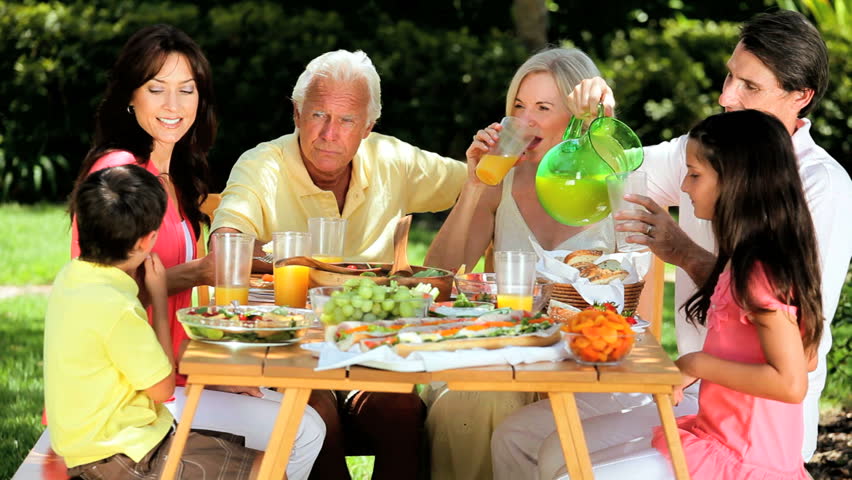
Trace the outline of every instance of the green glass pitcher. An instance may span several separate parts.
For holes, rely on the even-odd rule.
[[[618,120],[604,115],[604,107],[599,103],[597,118],[592,121],[587,131],[582,134],[583,120],[573,115],[563,136],[563,141],[550,149],[542,158],[536,173],[536,191],[540,202],[550,216],[565,225],[584,226],[600,221],[610,213],[606,177],[614,173],[636,170],[643,162],[643,152],[640,140],[630,127]]]

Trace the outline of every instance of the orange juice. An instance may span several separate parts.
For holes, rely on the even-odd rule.
[[[313,255],[313,258],[318,261],[326,263],[343,263],[343,256],[333,256],[317,255]]]
[[[533,297],[529,295],[502,294],[498,294],[497,299],[497,304],[498,308],[510,308],[518,310],[532,311]]]
[[[248,305],[248,287],[242,287],[238,286],[232,287],[217,286],[215,289],[215,295],[216,305],[223,306],[229,305],[236,300],[240,305]]]
[[[520,156],[504,156],[487,154],[482,157],[477,165],[475,173],[482,182],[492,186],[500,183],[507,173],[514,165]]]
[[[577,178],[565,176],[554,176],[548,177],[536,176],[536,188],[540,202],[551,217],[566,225],[581,226],[594,223],[606,217],[610,212],[607,187],[604,176],[597,177]]]
[[[299,308],[304,308],[306,304],[310,268],[305,266],[295,265],[287,265],[274,268],[275,305]]]

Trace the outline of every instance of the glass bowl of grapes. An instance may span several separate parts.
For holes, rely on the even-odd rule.
[[[334,325],[347,321],[363,321],[367,322],[385,319],[426,317],[433,300],[432,290],[431,286],[410,288],[393,282],[389,285],[379,285],[367,279],[350,279],[343,286],[323,287],[316,287],[309,290],[310,306],[324,325]]]

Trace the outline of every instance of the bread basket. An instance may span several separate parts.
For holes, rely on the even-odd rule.
[[[554,283],[551,295],[552,299],[567,303],[579,309],[583,309],[591,305],[576,291],[572,284],[562,283]],[[639,302],[639,298],[645,283],[643,280],[639,282],[624,285],[624,303],[623,310],[635,311]]]

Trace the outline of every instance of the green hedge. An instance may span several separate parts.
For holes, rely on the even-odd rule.
[[[233,161],[246,149],[292,130],[289,96],[296,78],[310,59],[333,48],[362,49],[371,55],[382,77],[384,110],[377,129],[431,150],[461,159],[473,132],[503,115],[503,94],[516,67],[529,55],[509,30],[509,1],[504,0],[488,13],[451,3],[407,8],[373,0],[338,11],[320,10],[326,3],[289,2],[284,5],[268,0],[192,2],[188,1],[143,2],[136,0],[24,2],[0,2],[0,201],[64,200],[88,146],[96,107],[105,85],[106,74],[125,40],[138,28],[156,22],[169,22],[185,30],[201,45],[213,64],[220,119],[219,136],[210,157],[215,176],[214,191],[222,188]],[[737,38],[735,23],[675,18],[648,21],[643,27],[617,28],[601,35],[567,28],[564,5],[552,30],[565,36],[551,41],[572,43],[590,52],[616,90],[620,118],[635,128],[647,145],[684,132],[699,119],[720,110],[716,102],[725,73],[724,66]],[[849,159],[850,70],[848,40],[832,32],[825,32],[832,55],[832,86],[814,118],[816,139],[839,159]],[[444,22],[436,21],[432,10],[461,15]],[[636,21],[614,18],[613,25],[635,25]]]

